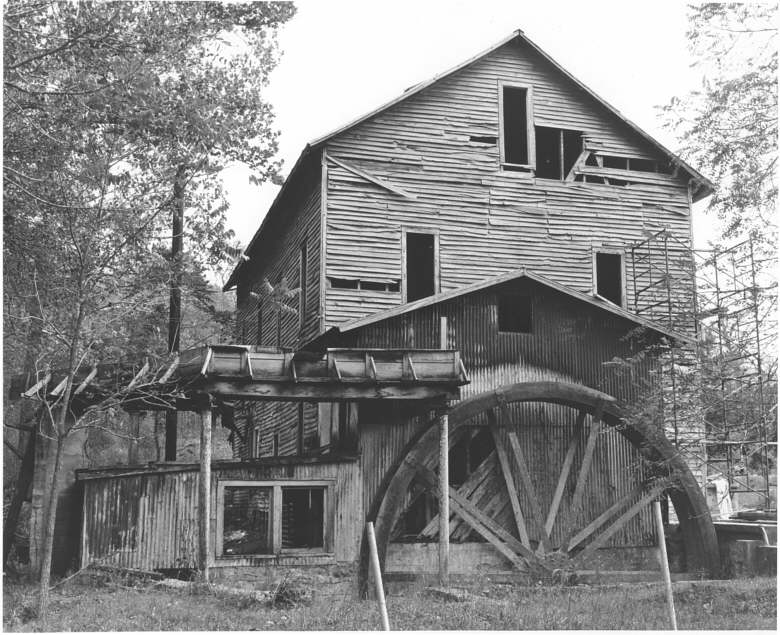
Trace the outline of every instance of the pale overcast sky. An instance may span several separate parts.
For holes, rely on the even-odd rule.
[[[273,73],[265,96],[275,109],[280,138],[280,156],[284,161],[283,173],[287,175],[306,143],[340,126],[400,94],[406,88],[443,71],[484,50],[518,28],[558,62],[628,118],[674,151],[677,142],[662,128],[657,107],[701,85],[701,73],[692,67],[684,36],[687,28],[686,3],[677,1],[635,2],[626,1],[580,2],[549,0],[543,2],[483,0],[478,1],[400,0],[385,2],[346,0],[298,0],[298,14],[280,31],[281,62]],[[260,188],[249,186],[246,171],[236,167],[224,175],[230,201],[229,224],[243,244],[249,243],[279,188],[269,184]]]

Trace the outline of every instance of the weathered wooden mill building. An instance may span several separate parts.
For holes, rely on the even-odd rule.
[[[648,347],[693,338],[688,293],[671,297],[672,327],[637,316],[635,298],[642,297],[627,269],[631,247],[664,228],[683,246],[691,241],[691,203],[711,193],[712,184],[585,87],[518,31],[485,51],[334,132],[307,145],[226,287],[238,293],[237,340],[247,346],[245,357],[287,354],[278,374],[290,379],[283,389],[255,388],[251,361],[241,366],[247,389],[210,384],[210,391],[234,401],[231,438],[237,461],[215,465],[210,477],[208,558],[212,566],[365,563],[364,523],[375,520],[381,557],[387,571],[435,572],[437,547],[447,529],[450,571],[654,568],[649,502],[665,493],[680,520],[688,571],[717,572],[717,543],[697,479],[651,417],[624,418],[655,363],[651,353],[620,374],[614,360],[632,358]],[[108,556],[125,534],[124,564],[144,568],[173,568],[197,564],[194,496],[197,465],[80,472],[84,488],[83,562]],[[307,392],[295,388],[305,366],[325,360],[328,385],[359,378],[361,389]],[[301,291],[284,312],[262,290],[264,279],[277,286],[283,279]],[[115,515],[109,532],[100,505],[140,493],[142,503],[133,513]],[[687,272],[686,250],[670,248],[670,266]],[[449,492],[445,522],[439,520],[439,490]],[[148,520],[168,513],[171,536]],[[447,430],[449,453],[439,453],[441,429]]]

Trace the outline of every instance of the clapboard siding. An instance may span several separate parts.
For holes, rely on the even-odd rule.
[[[250,267],[251,272],[241,279],[238,290],[237,330],[236,337],[240,343],[293,347],[319,334],[320,275],[321,269],[321,187],[320,172],[316,171],[302,186],[302,193],[294,197],[278,232],[278,238],[265,244],[263,252],[251,256],[260,262]],[[260,294],[260,285],[265,277],[274,287],[285,277],[290,288],[301,288],[300,271],[300,251],[305,240],[307,260],[306,275],[306,315],[300,318],[300,296],[287,302],[296,312],[282,312],[281,317],[281,330],[278,324],[279,317],[277,311],[268,300],[249,295],[249,289]],[[262,317],[258,320],[258,310]]]
[[[498,81],[510,81],[533,86],[534,124],[583,130],[588,145],[607,153],[662,161],[664,157],[624,122],[604,108],[527,47],[509,44],[328,141],[327,198],[326,276],[375,281],[402,279],[402,227],[433,227],[440,232],[440,290],[448,291],[523,266],[578,290],[590,292],[593,285],[592,257],[598,248],[625,249],[653,232],[667,227],[684,246],[690,243],[689,199],[685,180],[647,174],[649,182],[625,187],[535,179],[526,174],[501,171],[498,143],[473,142],[470,135],[499,136]],[[402,303],[402,293],[326,288],[326,326],[333,326]],[[406,198],[341,167],[337,160],[405,190],[416,198]],[[626,254],[627,307],[635,307],[629,253]],[[683,245],[671,245],[671,266],[686,258]],[[676,270],[681,279],[690,274],[682,268]],[[640,295],[640,305],[652,301]],[[688,323],[678,316],[681,327]]]

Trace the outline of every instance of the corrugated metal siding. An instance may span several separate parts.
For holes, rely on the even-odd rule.
[[[164,473],[141,473],[134,475],[84,480],[84,520],[82,540],[82,567],[94,562],[148,570],[174,568],[188,568],[197,566],[198,542],[198,471],[194,468]],[[213,535],[216,540],[217,486],[219,480],[275,480],[282,481],[334,479],[333,494],[335,502],[334,535],[334,553],[330,561],[351,562],[357,558],[363,522],[362,487],[358,464],[354,462],[315,463],[317,464],[215,467],[213,473],[211,522]],[[284,556],[278,561],[261,561],[267,564],[293,564],[322,563],[324,556],[311,554],[300,557]],[[216,561],[216,566],[250,564],[239,559],[225,559]]]
[[[509,81],[533,85],[534,123],[582,130],[590,143],[604,151],[659,160],[659,154],[622,122],[579,90],[529,48],[508,45],[327,142],[327,154],[406,190],[417,197],[409,200],[359,177],[333,162],[328,163],[326,276],[382,281],[402,279],[401,227],[432,227],[439,230],[441,291],[446,291],[524,266],[575,289],[589,292],[592,287],[592,254],[600,248],[624,249],[653,231],[667,227],[682,243],[690,243],[688,194],[684,180],[668,185],[636,184],[626,187],[537,179],[501,170],[498,145],[470,141],[472,135],[498,137],[498,81]],[[326,288],[326,326],[336,325],[402,303],[401,293]],[[684,251],[672,243],[671,269],[685,278]],[[632,273],[626,261],[628,307],[633,305]]]
[[[532,334],[498,333],[497,289],[489,289],[365,327],[345,337],[344,345],[360,347],[438,347],[440,316],[446,316],[448,324],[448,346],[459,350],[472,382],[461,388],[461,399],[516,382],[552,380],[580,383],[626,400],[634,398],[640,382],[647,378],[650,362],[638,366],[633,377],[618,374],[602,365],[616,357],[628,357],[637,352],[625,338],[635,325],[532,281],[520,280],[506,285],[502,290],[512,290],[531,298],[533,321]],[[528,453],[528,460],[540,498],[549,507],[567,448],[576,412],[558,405],[513,405],[518,422],[517,431],[522,446]],[[416,418],[383,407],[361,406],[361,445],[363,457],[364,503],[368,509],[385,474],[402,456],[403,448],[424,423],[425,415]],[[631,489],[642,477],[638,452],[618,433],[608,429],[600,436],[589,478],[585,509],[596,510],[595,516]],[[611,539],[609,545],[646,545],[652,542],[651,519],[648,511],[642,513]],[[561,540],[567,528],[568,508],[564,501],[552,539]],[[511,508],[506,503],[495,517],[512,528]],[[575,465],[580,461],[585,439],[581,439]],[[372,416],[378,420],[377,426],[364,425]],[[580,519],[577,523],[582,527],[589,519]],[[540,408],[545,424],[539,424]]]

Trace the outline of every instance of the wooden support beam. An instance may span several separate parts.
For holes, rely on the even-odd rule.
[[[439,570],[439,585],[447,587],[449,578],[449,463],[448,459],[449,451],[449,435],[448,416],[446,412],[439,415],[439,538],[438,558]]]
[[[163,384],[167,382],[171,377],[178,367],[180,362],[179,354],[177,354],[168,368],[158,381],[159,384]]]
[[[570,515],[572,520],[573,526],[576,526],[577,519],[580,512],[585,488],[593,458],[596,444],[601,430],[601,419],[603,415],[604,403],[600,402],[594,414],[588,438],[573,495],[570,510]]]
[[[210,534],[211,486],[212,428],[211,406],[210,399],[200,410],[201,435],[200,450],[199,498],[199,567],[204,581],[207,582],[209,578],[209,552],[211,539]]]
[[[83,392],[88,386],[96,376],[98,372],[98,365],[94,365],[90,372],[85,378],[79,385],[76,389],[73,394],[77,395]]]
[[[501,439],[496,425],[495,414],[491,409],[487,411],[489,424],[502,474],[505,482],[517,528],[521,542],[529,551],[531,547],[525,520],[520,506],[519,499],[506,450]]]
[[[559,508],[572,465],[574,460],[579,439],[584,422],[587,413],[583,409],[579,414],[574,426],[572,434],[553,498],[546,520],[544,529],[547,536],[551,536]]]
[[[592,521],[569,540],[566,551],[570,551],[589,537],[611,518],[617,512],[630,504],[630,502],[640,495],[644,488],[643,484],[639,484],[632,489],[629,493],[622,497],[605,511]]]
[[[332,162],[346,170],[371,182],[387,190],[405,198],[415,200],[416,196],[397,186],[388,182],[384,179],[374,176],[334,157],[328,153],[327,160]]]
[[[512,429],[508,433],[510,444],[518,470],[521,482],[529,500],[531,505],[531,520],[540,538],[540,546],[547,551],[551,550],[551,545],[549,539],[546,534],[541,520],[543,516],[541,509],[540,502],[535,489],[528,466],[526,462],[516,434]],[[508,412],[503,414],[506,422]]]
[[[60,382],[55,388],[50,391],[50,395],[56,397],[60,395],[63,391],[67,384],[68,378],[67,376],[60,381]]]
[[[598,536],[571,560],[576,561],[581,561],[593,553],[602,546],[616,533],[620,530],[638,513],[647,506],[667,487],[665,482],[652,488],[637,502],[616,519],[614,523]]]
[[[147,359],[142,367],[139,371],[133,378],[125,390],[129,391],[133,389],[149,371],[150,365],[148,359]]]

